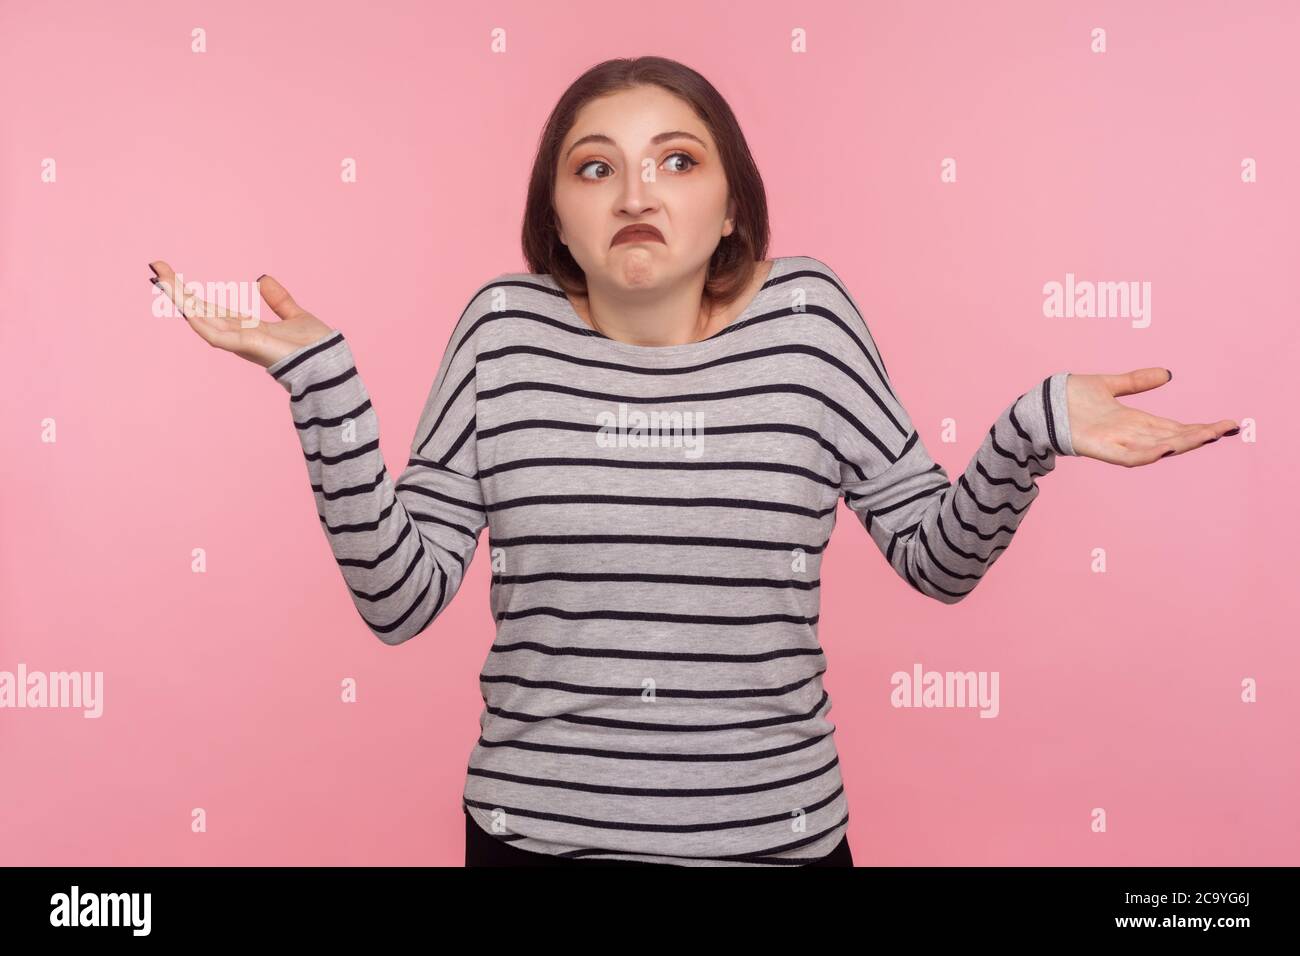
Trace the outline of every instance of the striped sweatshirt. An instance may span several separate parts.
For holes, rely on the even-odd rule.
[[[1058,455],[1072,455],[1064,371],[1046,377],[1005,408],[956,482],[932,459],[896,393],[860,309],[836,273],[815,257],[778,257],[762,289],[731,324],[705,340],[662,348],[614,341],[586,324],[550,274],[504,273],[479,287],[454,327],[396,483],[379,452],[379,423],[346,338],[337,330],[266,369],[286,390],[323,530],[361,619],[382,643],[397,645],[427,630],[456,594],[486,526],[495,638],[482,666],[480,734],[469,756],[461,807],[487,832],[526,851],[576,858],[631,859],[680,865],[791,866],[826,855],[846,832],[849,816],[823,679],[827,663],[819,642],[820,569],[842,497],[901,580],[927,597],[952,605],[971,592],[1008,545]]]

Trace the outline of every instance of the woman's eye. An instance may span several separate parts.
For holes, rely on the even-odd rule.
[[[690,165],[682,169],[673,170],[676,172],[684,172],[699,164],[690,155],[683,152],[677,152],[672,154],[668,158],[668,162],[677,157],[685,159]]]
[[[676,159],[684,160],[689,165],[669,170],[672,172],[681,174],[700,164],[688,154],[683,152],[675,152],[668,157],[666,161],[670,163]],[[611,169],[605,161],[594,160],[586,163],[578,168],[577,175],[581,178],[593,179],[608,178],[608,175],[586,175],[585,171],[592,167],[603,167],[607,170]]]
[[[603,166],[609,169],[608,165],[602,161],[591,161],[578,168],[577,175],[583,178],[607,178],[605,177],[592,177],[584,176],[583,171],[592,166]]]

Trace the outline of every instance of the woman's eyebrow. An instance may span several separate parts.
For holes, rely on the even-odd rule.
[[[651,145],[657,145],[670,139],[685,138],[696,142],[707,151],[708,147],[703,140],[691,133],[680,131],[669,131],[658,134],[652,138]],[[614,140],[605,134],[593,133],[582,137],[575,141],[565,153],[566,158],[577,148],[585,143],[594,142],[611,145],[616,145]]]

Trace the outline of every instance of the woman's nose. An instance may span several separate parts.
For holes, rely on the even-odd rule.
[[[646,182],[639,176],[628,176],[621,197],[622,208],[628,213],[639,214],[652,207],[655,202],[655,182]]]

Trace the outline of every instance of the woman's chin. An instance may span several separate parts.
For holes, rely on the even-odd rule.
[[[653,286],[662,272],[655,252],[643,244],[627,243],[622,249],[617,245],[613,251],[616,256],[615,265],[623,285],[629,289],[641,289]]]

